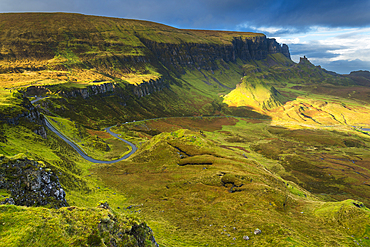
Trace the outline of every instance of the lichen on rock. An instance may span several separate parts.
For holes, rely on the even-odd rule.
[[[5,189],[10,193],[15,205],[28,206],[49,206],[54,208],[58,208],[68,206],[68,204],[65,198],[66,194],[60,184],[58,176],[42,164],[33,160],[27,159],[29,158],[19,156],[11,158],[3,156],[1,158],[0,171],[0,189]]]

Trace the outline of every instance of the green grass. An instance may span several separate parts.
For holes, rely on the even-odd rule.
[[[254,245],[271,245],[288,246],[294,243],[299,246],[324,245],[351,245],[353,240],[366,242],[369,213],[367,209],[356,207],[351,200],[326,203],[319,199],[320,194],[312,193],[293,182],[283,179],[285,166],[275,160],[270,160],[250,148],[257,143],[269,143],[277,135],[288,134],[285,139],[297,142],[303,133],[310,135],[310,131],[298,130],[299,135],[278,128],[279,132],[273,132],[266,122],[239,119],[236,125],[224,125],[221,129],[214,131],[205,131],[203,136],[198,132],[179,129],[175,132],[176,125],[185,121],[180,119],[148,121],[128,127],[132,131],[144,125],[148,132],[152,127],[159,131],[163,128],[175,127],[173,131],[154,136],[148,143],[144,144],[131,161],[102,168],[96,170],[106,184],[130,195],[129,203],[140,205],[141,215],[157,233],[159,243],[165,246],[200,246],[207,245],[228,246],[232,244],[244,245],[243,235],[249,235]],[[344,227],[358,217],[359,226],[349,231]],[[342,208],[340,213],[333,222],[334,208]],[[257,227],[264,232],[259,236],[250,233]],[[338,137],[344,134],[321,131],[322,135],[326,134]],[[206,120],[193,119],[193,126],[197,126],[198,121]],[[275,167],[280,167],[275,172],[283,177],[270,172]],[[306,152],[298,145],[296,152]],[[347,197],[357,196],[348,194]],[[236,191],[230,194],[230,190]]]
[[[77,125],[70,120],[58,117],[49,117],[48,118],[51,123],[58,130],[64,135],[79,146],[88,156],[98,160],[113,160],[118,159],[131,151],[131,148],[125,143],[117,139],[109,134],[105,132],[93,130],[89,130],[83,127],[84,126]],[[103,137],[99,137],[100,134]]]
[[[277,92],[275,88],[268,86],[264,83],[258,80],[253,80],[244,78],[243,82],[237,86],[238,87],[225,96],[223,102],[233,106],[249,106],[254,108],[258,110],[267,110],[281,106],[285,101],[284,97]]]
[[[135,217],[118,214],[106,209],[91,208],[67,207],[57,210],[42,208],[31,207],[9,206],[0,205],[0,235],[1,241],[0,246],[71,246],[75,245],[80,246],[106,246],[113,237],[121,244],[132,244],[138,241],[128,234],[133,227],[139,225],[140,221]],[[121,238],[118,237],[117,232],[121,232]],[[152,246],[147,241],[145,246]],[[135,234],[141,236],[139,232]],[[147,239],[149,238],[143,234]]]
[[[370,206],[368,177],[370,169],[369,136],[352,129],[348,125],[365,126],[369,112],[365,87],[355,87],[350,79],[331,75],[310,64],[295,64],[280,54],[269,55],[266,60],[245,62],[208,61],[209,70],[188,67],[177,70],[175,66],[160,64],[146,45],[152,42],[169,45],[188,43],[230,45],[233,37],[251,38],[263,35],[247,33],[182,30],[150,22],[86,16],[73,14],[1,14],[0,19],[1,31],[11,26],[10,39],[0,36],[2,42],[17,38],[26,45],[32,44],[31,50],[43,55],[38,60],[2,60],[0,80],[2,88],[54,85],[47,94],[53,96],[39,102],[40,110],[52,116],[58,129],[85,149],[93,158],[110,160],[121,156],[129,150],[121,142],[106,135],[103,128],[128,121],[159,117],[201,116],[140,121],[112,128],[140,148],[130,159],[111,165],[92,164],[84,160],[70,147],[49,131],[46,140],[33,133],[31,124],[23,122],[17,126],[1,125],[0,153],[9,156],[23,153],[29,158],[42,161],[58,175],[67,195],[67,203],[77,208],[56,210],[10,206],[0,206],[0,232],[3,244],[42,246],[52,237],[57,245],[85,245],[94,240],[94,231],[98,220],[107,216],[107,211],[94,208],[99,201],[108,201],[117,217],[136,216],[149,224],[161,246],[264,246],[346,246],[357,245],[355,241],[369,245],[369,210],[358,201]],[[262,115],[250,108],[257,105],[247,101],[244,107],[229,107],[222,102],[225,96],[235,94],[234,101],[243,101],[246,95],[256,95],[260,98],[273,94],[273,87],[283,95],[266,106]],[[93,96],[85,100],[79,97],[62,98],[57,91],[69,92],[105,82],[115,83],[115,92]],[[133,94],[131,85],[160,77],[167,83],[170,87],[139,99]],[[23,110],[21,97],[4,89],[0,94],[1,113],[17,114]],[[56,30],[50,37],[50,48],[40,45],[39,40],[46,40],[41,30],[47,29]],[[250,118],[216,117],[203,117],[206,115],[228,115],[245,116]],[[14,51],[20,59],[26,55],[15,46]],[[244,91],[235,88],[242,78]],[[252,234],[257,227],[263,231],[261,235]],[[0,191],[0,195],[9,196],[6,191]],[[245,235],[250,237],[249,241],[242,240]],[[18,21],[21,16],[26,22]]]

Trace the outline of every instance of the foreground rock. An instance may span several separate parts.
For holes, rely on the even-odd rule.
[[[25,246],[93,246],[100,247],[104,246],[111,247],[125,246],[129,247],[158,247],[153,232],[146,223],[132,216],[117,213],[111,209],[107,203],[103,203],[102,207],[94,208],[77,207],[73,206],[69,207],[63,207],[59,209],[51,209],[39,207],[29,207],[9,205],[0,205],[0,224],[2,236],[0,246],[12,247]]]
[[[23,206],[45,206],[47,205],[56,208],[67,206],[69,206],[65,198],[66,194],[61,186],[57,175],[40,163],[20,156],[11,158],[3,156],[0,159],[0,189],[5,189],[11,194],[11,198],[5,201],[8,203],[13,202],[12,204]]]
[[[98,226],[98,231],[94,231],[92,235],[89,236],[88,241],[88,245],[98,245],[103,242],[107,246],[138,246],[143,247],[148,246],[157,247],[159,246],[154,237],[153,232],[150,227],[145,224],[144,222],[132,221],[129,219],[125,219],[123,223],[119,216],[114,214],[107,202],[101,203],[98,207],[109,211],[108,217],[102,218]]]

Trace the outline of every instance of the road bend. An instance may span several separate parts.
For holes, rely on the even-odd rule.
[[[81,147],[80,147],[66,136],[60,132],[50,123],[49,119],[45,117],[45,122],[47,127],[64,141],[74,149],[75,149],[80,156],[86,160],[95,163],[106,164],[110,164],[118,162],[124,160],[128,158],[134,153],[137,151],[137,147],[132,143],[124,139],[120,138],[118,134],[115,133],[110,130],[113,126],[109,127],[105,129],[109,134],[118,139],[124,142],[130,146],[131,147],[131,151],[127,154],[120,158],[115,160],[107,161],[99,160],[89,157]]]

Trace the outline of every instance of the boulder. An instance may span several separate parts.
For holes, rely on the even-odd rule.
[[[68,204],[65,198],[66,194],[60,183],[57,175],[40,163],[23,157],[19,158],[11,159],[4,157],[2,157],[0,168],[0,189],[6,189],[11,195],[8,201],[14,200],[13,201],[15,205],[28,206],[44,206],[48,205],[52,207],[57,208],[68,206]]]

